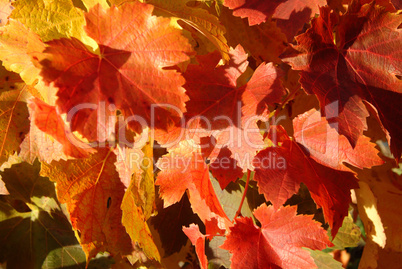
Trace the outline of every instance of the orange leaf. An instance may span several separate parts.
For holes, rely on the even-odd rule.
[[[196,145],[192,145],[186,141],[182,141],[178,146],[170,150],[168,154],[159,159],[157,165],[162,171],[159,173],[155,184],[160,186],[159,193],[164,202],[164,206],[166,207],[180,201],[186,190],[189,192],[189,198],[193,211],[198,214],[202,221],[204,222],[218,216],[224,220],[229,221],[217,198],[209,177],[209,170],[202,156],[200,151]]]
[[[86,15],[86,30],[89,36],[99,44],[99,54],[95,54],[86,48],[84,44],[73,38],[48,41],[48,46],[43,53],[47,58],[40,62],[43,69],[41,73],[47,83],[52,83],[59,88],[57,104],[61,113],[68,113],[67,120],[71,122],[73,131],[78,131],[90,140],[105,141],[114,130],[113,121],[117,109],[129,120],[129,127],[140,133],[145,126],[137,120],[143,119],[149,127],[153,119],[157,128],[165,128],[170,121],[175,121],[185,109],[184,102],[188,99],[182,87],[184,80],[177,71],[163,69],[188,60],[192,50],[191,46],[178,30],[169,25],[170,19],[152,16],[153,6],[136,2],[104,10],[98,5],[91,9]],[[156,114],[151,115],[153,107]]]
[[[76,158],[81,158],[88,157],[89,154],[96,151],[88,145],[82,142],[75,137],[74,136],[64,122],[61,117],[56,111],[56,107],[48,105],[44,102],[37,98],[35,98],[29,105],[32,113],[31,116],[31,121],[33,121],[40,130],[50,135],[63,145],[63,152],[68,156]]]
[[[306,147],[310,154],[310,157],[319,163],[338,170],[352,171],[343,164],[343,161],[361,169],[366,168],[370,168],[376,165],[381,165],[383,162],[378,155],[378,151],[375,147],[376,145],[370,142],[370,138],[364,136],[360,136],[355,147],[353,148],[345,136],[339,135],[335,129],[330,126],[325,118],[322,118],[320,112],[314,109],[300,115],[293,120],[294,134],[296,141]]]
[[[208,262],[207,258],[205,254],[205,235],[202,234],[199,229],[198,225],[194,224],[192,224],[188,227],[184,227],[183,225],[183,231],[187,236],[195,247],[197,255],[199,259],[200,263],[202,269],[207,269],[208,267]]]
[[[51,165],[42,162],[42,167],[41,174],[48,177],[53,181],[57,183],[57,193],[59,201],[67,204],[73,228],[79,232],[80,238],[80,243],[87,257],[87,262],[99,252],[107,251],[113,255],[120,253],[124,256],[130,256],[133,252],[133,245],[121,222],[122,218],[122,211],[120,207],[123,197],[125,188],[119,177],[114,165],[116,161],[116,157],[113,152],[106,148],[102,149],[98,149],[98,152],[85,159],[52,162]]]

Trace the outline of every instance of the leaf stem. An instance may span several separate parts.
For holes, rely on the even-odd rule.
[[[233,223],[235,219],[240,215],[241,215],[241,209],[243,205],[246,195],[248,188],[250,178],[251,174],[251,170],[248,169],[247,172],[247,176],[246,183],[242,198],[238,209],[234,217],[233,221]]]
[[[276,118],[280,112],[282,110],[283,110],[286,105],[291,99],[300,89],[301,88],[298,88],[289,93],[280,106],[281,107],[278,107],[275,111],[274,117]]]

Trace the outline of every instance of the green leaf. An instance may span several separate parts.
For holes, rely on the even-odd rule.
[[[226,268],[230,268],[231,261],[230,260],[232,256],[232,254],[227,250],[220,248],[221,244],[222,246],[225,240],[225,237],[219,236],[215,236],[211,241],[207,241],[206,254],[208,258],[209,264],[209,268],[221,268],[219,267],[223,266]]]
[[[327,253],[317,250],[306,249],[310,252],[311,257],[313,258],[315,263],[319,269],[343,269],[342,263],[341,263],[337,261],[328,253]]]
[[[243,186],[239,184],[235,184],[232,182],[223,190],[221,189],[218,180],[214,179],[211,173],[210,174],[211,182],[220,203],[225,212],[229,219],[233,219],[240,204],[243,194],[244,190]],[[248,199],[245,200],[242,206],[241,211],[242,216],[248,217],[252,217],[252,211],[248,203]]]
[[[7,268],[60,268],[69,266],[69,268],[85,268],[85,255],[81,248],[77,247],[78,242],[72,230],[72,227],[57,200],[55,192],[54,184],[46,178],[39,176],[40,165],[37,160],[32,166],[26,163],[16,164],[0,173],[10,194],[6,196],[0,196],[0,242],[0,263],[7,262]]]
[[[361,232],[359,227],[355,224],[354,223],[352,218],[349,214],[349,216],[345,217],[342,226],[339,230],[336,236],[332,241],[333,245],[335,246],[330,249],[343,249],[347,247],[356,247],[358,244],[361,238]],[[329,236],[330,235],[330,231],[328,231]]]

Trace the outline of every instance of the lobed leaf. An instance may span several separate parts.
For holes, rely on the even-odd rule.
[[[42,54],[47,58],[40,62],[42,69],[41,75],[47,83],[53,83],[58,88],[57,97],[57,105],[62,113],[68,113],[67,120],[71,122],[73,131],[78,131],[90,140],[105,141],[114,130],[113,125],[113,117],[118,109],[125,118],[129,127],[137,132],[141,132],[145,124],[149,127],[152,123],[157,128],[165,128],[171,121],[176,121],[178,116],[184,109],[184,102],[188,99],[181,87],[184,81],[180,74],[173,70],[162,69],[187,60],[192,50],[186,39],[181,35],[179,30],[169,26],[169,19],[159,18],[152,15],[153,6],[135,2],[104,10],[98,4],[86,14],[86,31],[100,46],[99,54],[91,53],[78,39],[61,39],[48,42],[48,46]],[[134,40],[131,36],[138,36]],[[137,14],[133,19],[132,14]]]
[[[306,247],[316,250],[324,249],[328,245],[332,245],[319,223],[314,221],[311,216],[303,215],[296,215],[296,207],[283,207],[275,210],[272,206],[268,207],[264,204],[254,211],[254,216],[261,222],[261,228],[255,225],[251,218],[238,218],[234,227],[230,228],[230,232],[221,248],[229,250],[233,255],[231,261],[232,268],[316,268],[315,264],[308,251],[301,248]]]
[[[122,211],[120,208],[124,194],[124,187],[115,168],[116,155],[107,148],[97,150],[98,152],[85,159],[62,161],[56,162],[54,161],[50,164],[42,163],[41,175],[47,176],[53,181],[57,183],[57,195],[60,202],[67,203],[67,207],[70,215],[73,228],[79,232],[80,243],[86,255],[87,263],[99,252],[107,251],[113,255],[119,254],[123,256],[136,256],[132,243],[122,224]]]

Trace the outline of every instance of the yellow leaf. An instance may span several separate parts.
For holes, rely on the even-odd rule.
[[[19,74],[26,84],[31,85],[39,78],[40,69],[34,66],[31,60],[31,56],[29,55],[29,51],[42,51],[45,47],[38,35],[27,28],[21,23],[12,19],[9,24],[0,29],[0,59],[7,70],[15,72]]]
[[[19,0],[13,4],[15,8],[10,17],[19,21],[39,35],[44,42],[55,39],[74,37],[93,48],[97,48],[96,43],[90,38],[86,34],[83,28],[85,24],[84,12],[74,6],[71,0],[59,0],[55,1],[51,0]]]
[[[143,173],[140,182],[136,183],[139,185],[138,194],[142,201],[142,207],[144,211],[144,216],[147,221],[152,214],[154,207],[155,196],[154,177],[153,153],[153,141],[150,141],[144,146],[142,150],[144,154],[144,158],[142,159],[141,166]]]
[[[9,157],[19,150],[20,145],[29,129],[28,109],[25,100],[26,96],[25,85],[17,74],[6,71],[2,66],[0,69],[0,165],[7,161]]]
[[[101,5],[103,9],[105,9],[109,8],[109,6],[106,0],[82,0],[83,3],[88,10],[94,6],[98,4],[100,4]]]
[[[158,250],[155,244],[151,233],[145,218],[142,208],[136,204],[138,198],[136,192],[138,191],[137,189],[136,180],[132,180],[129,187],[124,195],[121,207],[123,213],[122,216],[122,222],[127,232],[130,236],[132,241],[137,242],[148,258],[151,258],[160,261],[161,258]]]
[[[360,180],[359,185],[360,188],[356,190],[357,199],[358,199],[360,208],[363,208],[363,210],[359,210],[361,218],[366,225],[365,227],[367,234],[373,242],[377,243],[380,247],[384,248],[386,244],[386,239],[387,239],[382,221],[378,211],[377,204],[377,199],[374,195],[369,186],[366,182]]]
[[[392,172],[391,169],[396,166],[395,162],[387,158],[383,159],[387,162],[382,165],[367,169],[358,172],[359,183],[360,189],[356,190],[356,195],[359,213],[364,225],[367,236],[366,244],[360,264],[359,268],[399,268],[401,264],[402,252],[402,219],[398,216],[402,215],[401,199],[402,195],[402,176]]]

